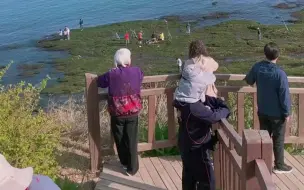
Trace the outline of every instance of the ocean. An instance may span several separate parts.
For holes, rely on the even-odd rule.
[[[282,24],[282,20],[290,19],[289,13],[294,10],[284,10],[272,8],[273,6],[281,2],[292,2],[303,3],[303,0],[288,1],[276,0],[218,0],[216,6],[212,5],[213,0],[155,0],[151,1],[143,0],[122,0],[118,1],[110,0],[70,0],[66,1],[58,0],[0,0],[0,66],[4,66],[13,60],[13,64],[3,79],[4,84],[16,83],[22,80],[30,83],[37,84],[40,80],[48,75],[55,80],[60,74],[49,64],[39,73],[33,76],[27,76],[22,74],[22,66],[39,63],[51,62],[55,59],[67,56],[66,52],[55,52],[45,51],[36,47],[36,42],[44,36],[54,33],[67,26],[71,28],[78,28],[78,22],[81,17],[84,21],[84,27],[87,27],[131,20],[156,19],[168,15],[179,15],[190,19],[197,15],[202,15],[217,11],[235,12],[230,19],[246,19],[255,20],[264,24]],[[200,26],[215,24],[224,20],[203,21]]]

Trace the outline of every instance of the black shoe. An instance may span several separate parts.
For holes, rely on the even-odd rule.
[[[275,166],[273,170],[274,173],[279,174],[291,173],[293,169],[291,166],[285,164],[280,166]]]

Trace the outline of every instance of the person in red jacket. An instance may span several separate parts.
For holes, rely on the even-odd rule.
[[[139,44],[142,44],[143,34],[143,32],[141,30],[138,34],[138,40]]]
[[[128,32],[127,30],[124,37],[126,42],[126,46],[130,43],[129,38],[130,37]]]

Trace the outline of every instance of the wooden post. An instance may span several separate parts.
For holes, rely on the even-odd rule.
[[[258,113],[257,98],[257,93],[253,93],[253,128],[257,130],[260,129],[259,121],[258,116],[257,112]]]
[[[237,93],[237,130],[240,135],[241,135],[244,129],[245,123],[245,111],[244,107],[245,101],[245,94],[243,93]]]
[[[262,131],[259,131],[261,138],[261,157],[265,162],[265,163],[267,166],[270,173],[272,173],[272,164],[273,148],[272,139],[271,139],[269,134],[268,131],[264,130],[260,130]]]
[[[260,189],[258,181],[256,176],[255,175],[255,159],[257,159],[261,158],[261,137],[258,131],[252,130],[244,130],[242,140],[242,148],[243,146],[242,153],[242,172],[240,178],[241,176],[241,189],[244,190],[251,190]]]
[[[101,144],[100,127],[99,106],[99,100],[97,83],[97,79],[96,75],[94,75],[86,73],[85,75],[86,79],[86,91],[87,115],[88,122],[89,144],[90,155],[91,165],[91,171],[94,172],[98,171],[100,167],[101,159]]]
[[[298,99],[298,131],[299,137],[304,137],[304,94],[299,94]]]
[[[167,92],[167,107],[168,123],[168,138],[175,146],[176,140],[176,130],[174,108],[172,105],[173,101],[173,90]]]
[[[155,132],[156,116],[156,96],[154,95],[148,97],[148,143],[154,143],[155,139]]]
[[[214,169],[215,173],[216,189],[220,189],[221,187],[221,176],[220,159],[220,147],[219,142],[216,146],[215,151],[214,150],[213,155]],[[215,130],[219,128],[219,124],[214,124],[213,126],[213,130]]]

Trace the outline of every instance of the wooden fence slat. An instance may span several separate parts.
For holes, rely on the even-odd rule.
[[[272,157],[273,147],[272,140],[269,135],[268,131],[264,130],[260,130],[262,131],[259,131],[261,138],[262,145],[261,146],[261,159],[263,159],[268,168],[269,172],[272,173]]]
[[[174,107],[172,105],[174,97],[173,98],[173,93],[167,93],[167,104],[168,120],[168,137],[171,142],[172,140],[172,143],[175,143],[176,139],[176,131],[175,120]]]
[[[259,132],[254,130],[244,130],[243,133],[243,139],[242,137],[243,142],[242,144],[243,148],[242,159],[242,173],[240,177],[241,177],[241,189],[244,190],[251,190],[260,189],[258,181],[255,175],[255,159],[260,158],[261,156],[261,140]]]
[[[153,143],[155,140],[155,132],[156,116],[156,96],[149,96],[148,99],[148,143]]]
[[[261,129],[260,128],[258,116],[258,112],[257,97],[257,93],[253,93],[253,128],[257,130]]]
[[[86,82],[86,93],[87,115],[88,121],[89,141],[90,155],[91,167],[91,171],[94,172],[98,171],[100,167],[101,161],[101,143],[100,126],[99,105],[98,89],[97,84],[97,77],[87,73],[85,74]]]
[[[245,113],[244,106],[245,98],[245,94],[243,93],[237,93],[237,130],[240,135],[244,129],[245,121]]]
[[[299,94],[298,99],[298,131],[299,137],[304,137],[304,94]]]

